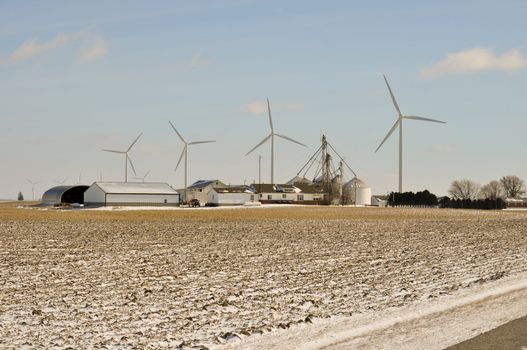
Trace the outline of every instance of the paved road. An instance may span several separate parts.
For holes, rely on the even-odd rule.
[[[524,318],[517,319],[503,325],[495,329],[453,346],[447,348],[446,350],[493,350],[497,349],[504,350],[527,350],[527,317],[522,317]]]

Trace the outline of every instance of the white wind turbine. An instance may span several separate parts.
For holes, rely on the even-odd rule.
[[[29,179],[26,180],[31,184],[32,188],[32,200],[34,200],[34,191],[35,185],[39,184],[41,182],[39,181],[32,181]]]
[[[196,144],[209,143],[217,142],[212,140],[206,141],[199,141],[187,142],[178,131],[173,124],[169,121],[170,124],[173,129],[184,144],[184,147],[176,166],[174,170],[176,171],[180,164],[184,156],[185,160],[184,169],[184,179],[185,197],[185,201],[187,197],[187,190],[188,168],[188,162],[189,164],[188,155],[188,146]]]
[[[275,133],[272,120],[270,106],[269,99],[267,99],[268,113],[269,122],[271,133],[267,136],[259,143],[248,152],[244,155],[246,156],[248,155],[271,138],[271,184],[274,184],[274,151],[275,145],[274,147],[275,136],[282,138],[289,141],[300,145],[306,147],[306,145],[291,138],[281,134]]]
[[[143,177],[134,177],[134,179],[141,180],[142,180],[143,184],[144,183],[147,176],[149,175],[150,171],[151,170],[148,170]]]
[[[411,116],[403,115],[401,112],[397,102],[385,75],[383,75],[386,84],[390,94],[393,103],[398,113],[398,118],[395,123],[389,131],[378,147],[374,152],[377,152],[398,126],[399,128],[399,182],[398,191],[402,194],[403,162],[403,119],[417,120],[424,121],[440,123],[446,124],[446,122],[438,120],[416,116]]]
[[[140,133],[138,137],[131,144],[126,151],[111,150],[105,149],[101,150],[103,151],[121,154],[125,154],[125,182],[127,182],[127,174],[128,164],[129,162],[131,167],[135,175],[137,173],[136,172],[132,162],[131,159],[128,154],[131,149],[142,135],[142,133]]]
[[[69,179],[67,177],[65,178],[61,181],[57,180],[53,180],[55,181],[55,183],[62,185]]]

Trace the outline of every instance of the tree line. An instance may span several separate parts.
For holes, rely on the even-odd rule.
[[[438,205],[438,200],[436,195],[426,190],[423,191],[414,193],[415,192],[403,192],[405,193],[394,192],[390,193],[388,199],[388,205],[393,206],[412,206],[429,207],[433,207]]]
[[[453,181],[448,191],[450,197],[441,198],[440,207],[449,208],[487,209],[504,209],[507,205],[507,199],[516,199],[526,194],[527,190],[524,181],[517,176],[513,175],[507,175],[498,180],[494,180],[482,186],[474,181],[467,179],[457,180]]]

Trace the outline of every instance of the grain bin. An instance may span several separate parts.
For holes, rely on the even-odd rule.
[[[344,204],[367,205],[371,205],[371,188],[365,182],[355,176],[354,178],[346,183],[343,187],[343,198]]]

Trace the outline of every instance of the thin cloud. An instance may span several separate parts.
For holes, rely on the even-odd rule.
[[[518,49],[513,49],[500,55],[496,55],[491,49],[485,48],[473,48],[455,53],[451,53],[443,60],[421,70],[420,78],[425,79],[432,79],[441,77],[447,75],[454,75],[471,74],[489,70],[500,71],[511,71],[523,69],[527,67],[527,58],[520,53]]]
[[[303,110],[304,106],[302,103],[296,102],[287,102],[285,103],[271,103],[271,110],[274,111],[278,110],[279,111],[298,111]],[[262,101],[254,101],[245,106],[242,111],[246,113],[257,114],[262,114],[267,112],[267,103]]]
[[[243,110],[246,112],[254,114],[259,114],[264,113],[267,109],[267,107],[265,103],[256,101],[257,102],[252,102],[247,105]]]
[[[71,33],[67,34],[63,33],[59,33],[54,37],[47,41],[42,41],[37,38],[30,39],[24,42],[9,55],[10,62],[15,63],[20,63],[34,58],[54,50],[78,43],[88,45],[83,48],[80,53],[79,60],[82,62],[89,62],[105,56],[108,52],[108,47],[103,37],[95,36],[85,31],[81,31],[79,32]]]
[[[200,53],[197,53],[193,55],[191,60],[190,63],[190,68],[193,69],[197,69],[204,68],[208,67],[211,63],[212,62],[208,60],[203,57]]]
[[[28,40],[21,44],[10,56],[11,61],[16,62],[20,62],[34,57],[42,54],[53,49],[61,48],[71,43],[78,34],[67,34],[59,33],[53,38],[46,42],[41,42],[35,38]]]
[[[101,37],[97,37],[92,44],[82,50],[79,56],[79,60],[82,62],[90,62],[106,56],[108,52],[108,46],[105,40]]]

